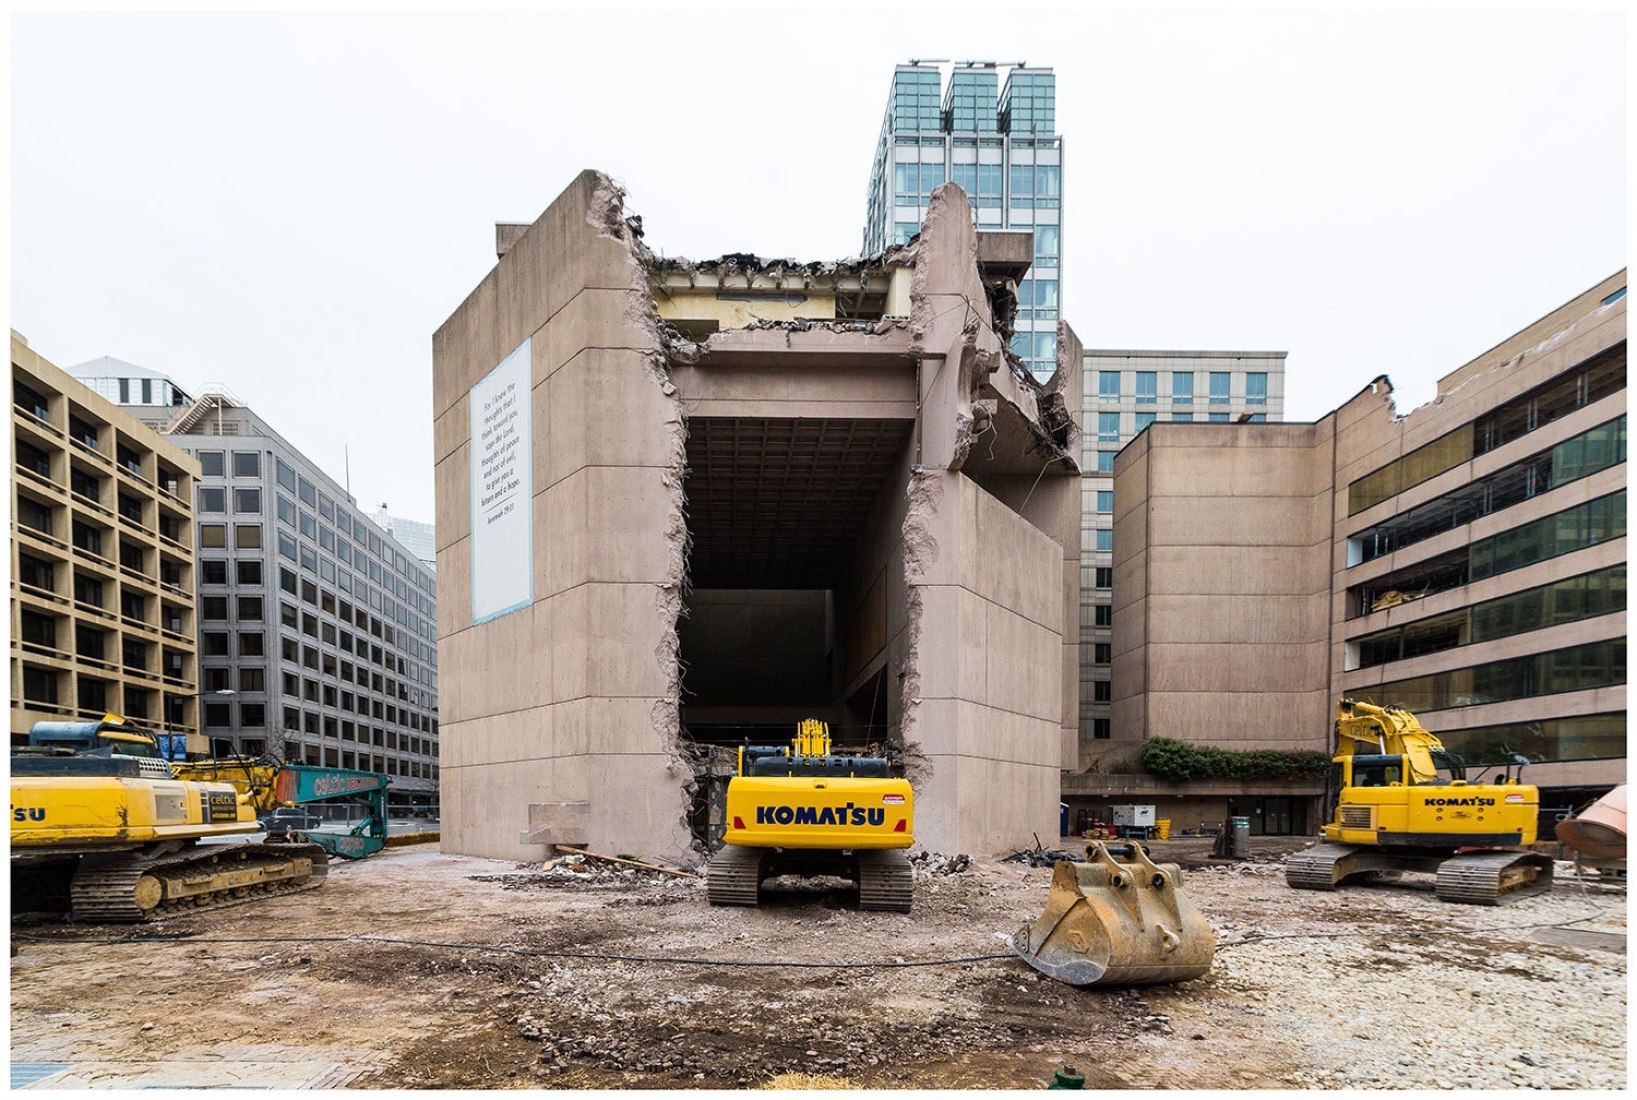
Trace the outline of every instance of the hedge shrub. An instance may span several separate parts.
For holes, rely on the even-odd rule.
[[[1329,756],[1320,752],[1293,752],[1270,750],[1238,751],[1199,746],[1167,738],[1153,738],[1144,743],[1141,756],[1142,765],[1147,772],[1161,778],[1176,781],[1201,779],[1272,780],[1294,780],[1323,776],[1329,763]]]

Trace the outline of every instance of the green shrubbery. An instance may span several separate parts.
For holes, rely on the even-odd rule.
[[[1295,780],[1323,776],[1330,758],[1321,752],[1292,752],[1269,750],[1240,751],[1198,746],[1167,738],[1153,738],[1144,743],[1141,756],[1142,766],[1150,774],[1173,781],[1204,779],[1271,780]]]

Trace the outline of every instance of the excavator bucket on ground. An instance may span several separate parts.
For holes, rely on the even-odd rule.
[[[1043,915],[1011,937],[1001,936],[1029,965],[1055,979],[1077,986],[1122,986],[1181,982],[1205,975],[1214,957],[1214,931],[1181,889],[1178,865],[1153,863],[1139,845],[1115,846],[1122,854],[1118,860],[1106,844],[1092,842],[1086,863],[1057,862]]]

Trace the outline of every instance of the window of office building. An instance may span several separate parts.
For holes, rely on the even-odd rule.
[[[1156,403],[1157,397],[1157,372],[1136,372],[1136,403],[1140,405],[1151,405]]]
[[[1094,583],[1096,588],[1110,588],[1112,584],[1112,568],[1106,567],[1096,567],[1094,577]]]
[[[233,456],[233,472],[235,477],[259,477],[261,473],[261,454],[257,452],[234,451]]]
[[[1114,400],[1119,398],[1121,373],[1117,371],[1099,371],[1099,397],[1108,400]]]
[[[213,549],[226,549],[226,524],[200,524],[198,528],[199,534],[199,543],[201,547]]]
[[[1352,697],[1379,705],[1397,704],[1414,712],[1455,708],[1620,685],[1626,682],[1625,642],[1624,638],[1570,647],[1372,686],[1360,686],[1348,692]]]
[[[259,632],[247,632],[239,633],[238,639],[240,655],[246,657],[259,657],[265,655],[265,642],[264,635]]]
[[[227,562],[223,559],[202,559],[199,563],[201,584],[210,585],[225,585],[227,581]]]
[[[1351,537],[1357,565],[1500,511],[1545,492],[1625,461],[1626,418],[1622,416],[1565,441],[1548,451],[1539,452],[1388,519]],[[1354,482],[1352,488],[1357,490],[1362,482]]]
[[[1176,405],[1184,405],[1193,403],[1194,385],[1194,376],[1192,372],[1172,372],[1172,403]]]
[[[1170,419],[1174,422],[1193,422],[1194,418],[1194,414],[1190,412],[1177,412],[1171,414]]]
[[[1117,452],[1104,450],[1097,452],[1096,470],[1100,473],[1113,473],[1114,465]]]
[[[1100,412],[1098,416],[1098,442],[1117,442],[1119,438],[1119,412]]]
[[[225,511],[225,491],[222,487],[201,486],[197,490],[197,510],[202,513],[219,513]]]
[[[1104,680],[1095,680],[1093,683],[1093,702],[1109,702],[1111,699],[1111,685],[1110,681]]]
[[[254,513],[259,514],[261,510],[261,493],[259,488],[236,488],[234,492],[234,512],[243,514]]]
[[[1621,711],[1589,715],[1543,719],[1530,722],[1441,731],[1439,736],[1449,750],[1461,754],[1470,767],[1509,763],[1514,755],[1521,754],[1535,761],[1558,761],[1621,758],[1627,755],[1627,713]]]
[[[1110,739],[1111,735],[1111,720],[1104,718],[1097,718],[1093,720],[1093,738],[1099,740]]]
[[[1111,513],[1113,508],[1113,495],[1112,491],[1098,491],[1096,495],[1096,509],[1098,513]]]
[[[1102,604],[1098,604],[1094,606],[1094,614],[1093,625],[1099,627],[1107,627],[1111,625],[1111,618],[1112,610],[1110,605]]]
[[[235,544],[237,549],[260,549],[263,544],[261,524],[235,524]]]
[[[1267,387],[1268,375],[1264,372],[1247,372],[1246,377],[1246,403],[1250,405],[1265,405],[1267,401]]]
[[[1231,372],[1209,372],[1209,403],[1213,405],[1229,404],[1231,389]]]
[[[1156,418],[1156,413],[1150,413],[1139,412],[1135,414],[1135,432],[1139,433],[1155,422]]]
[[[201,477],[219,477],[224,476],[224,451],[200,451],[195,454],[201,465]]]
[[[1093,659],[1096,664],[1111,664],[1111,644],[1107,643],[1094,643],[1094,655]]]
[[[1219,413],[1213,412],[1208,414],[1208,421],[1215,423],[1225,423],[1229,421],[1230,417],[1228,413]]]

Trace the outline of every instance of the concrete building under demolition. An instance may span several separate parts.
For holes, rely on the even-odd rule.
[[[703,264],[655,256],[607,176],[585,171],[532,225],[497,227],[498,264],[433,337],[443,833],[446,850],[506,858],[538,857],[552,841],[686,859],[709,833],[712,746],[787,741],[802,717],[824,718],[841,746],[877,746],[900,761],[917,788],[916,841],[942,851],[987,851],[1055,835],[1060,770],[1074,767],[1077,737],[1080,344],[1065,326],[1059,334],[1056,375],[1041,385],[1008,349],[1017,283],[1033,259],[1029,233],[979,233],[959,186],[937,188],[918,238],[861,261],[800,263],[733,254]]]
[[[1181,826],[1245,815],[1253,833],[1310,834],[1322,822],[1324,780],[1163,779],[1141,766],[1143,742],[1158,737],[1218,749],[1330,752],[1333,706],[1342,697],[1407,707],[1477,772],[1526,757],[1524,781],[1541,787],[1543,837],[1558,815],[1624,781],[1626,748],[1626,271],[1620,271],[1441,379],[1435,401],[1401,416],[1385,375],[1316,423],[1155,423],[1121,451],[1114,466],[1112,693],[1114,737],[1082,747],[1084,772],[1064,785],[1070,803],[1106,820],[1111,804],[1151,803]]]

